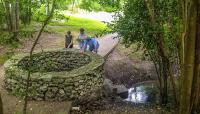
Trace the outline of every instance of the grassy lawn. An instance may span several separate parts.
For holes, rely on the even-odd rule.
[[[84,28],[87,34],[93,35],[98,34],[102,34],[103,31],[108,30],[109,30],[106,25],[106,24],[103,23],[98,21],[84,18],[72,17],[73,16],[68,17],[70,16],[64,16],[67,18],[62,21],[56,20],[55,22],[55,20],[50,23],[46,30],[48,32],[67,33],[66,32],[66,31],[79,32],[80,27],[81,28]]]

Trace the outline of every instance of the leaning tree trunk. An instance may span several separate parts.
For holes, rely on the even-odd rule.
[[[189,114],[193,113],[196,109],[199,102],[199,98],[200,78],[200,45],[200,26],[199,22],[200,17],[199,13],[200,1],[198,0],[184,0],[182,1],[183,5],[183,15],[184,27],[183,44],[183,49],[182,68],[181,87],[180,100],[180,104],[179,113],[182,114]]]

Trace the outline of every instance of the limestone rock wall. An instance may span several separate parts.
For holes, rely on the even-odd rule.
[[[77,69],[71,70],[73,71],[51,72],[42,73],[40,72],[32,73],[31,76],[31,83],[29,89],[29,98],[36,100],[60,101],[67,100],[71,100],[76,99],[97,89],[101,87],[103,83],[103,66],[104,62],[103,58],[98,55],[87,52],[85,53],[90,56],[92,61],[88,64]],[[23,97],[25,93],[26,82],[27,78],[27,71],[24,70],[18,67],[17,64],[26,54],[21,54],[23,55],[18,55],[14,57],[5,63],[4,68],[5,66],[5,87],[14,95]],[[77,53],[79,52],[76,50],[69,50]],[[65,51],[67,50],[63,50],[61,51]]]

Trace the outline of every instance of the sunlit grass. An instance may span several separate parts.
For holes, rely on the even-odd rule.
[[[66,16],[66,19],[65,19],[61,21],[62,20],[53,21],[50,23],[48,28],[46,29],[52,32],[65,33],[70,30],[71,31],[78,32],[80,28],[84,28],[86,32],[87,33],[92,35],[96,34],[100,34],[106,30],[109,30],[106,24],[103,23],[98,21],[84,18],[73,17],[71,16]]]

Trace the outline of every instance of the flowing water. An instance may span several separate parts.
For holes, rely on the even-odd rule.
[[[145,84],[140,84],[128,89],[128,97],[124,100],[126,101],[136,103],[158,103],[159,101],[159,94],[158,94],[159,92],[157,87],[155,83],[143,83]]]

